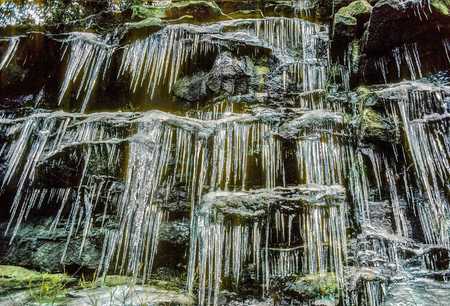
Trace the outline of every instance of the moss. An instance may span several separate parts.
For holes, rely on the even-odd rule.
[[[266,66],[262,66],[258,65],[256,66],[255,67],[255,71],[258,78],[258,88],[261,90],[263,90],[265,83],[265,76],[270,72],[270,68]]]
[[[132,19],[143,20],[149,18],[163,18],[166,16],[165,12],[165,8],[161,7],[150,7],[139,5],[135,5],[131,7],[132,11]]]
[[[135,283],[135,281],[132,277],[119,275],[108,275],[104,277],[106,278],[100,279],[86,279],[82,276],[79,280],[78,287],[85,289],[89,288],[91,289],[99,287],[112,287],[131,284]]]
[[[348,5],[338,10],[337,14],[344,16],[349,16],[357,18],[364,15],[370,15],[372,11],[372,7],[367,1],[363,0],[359,0],[352,2]]]
[[[107,275],[103,281],[102,284],[104,286],[110,287],[122,285],[129,284],[133,282],[133,280],[131,277],[119,275]]]
[[[362,117],[362,121],[363,129],[366,130],[372,130],[370,131],[377,130],[383,130],[385,129],[385,125],[383,123],[383,117],[378,113],[372,109],[370,108],[366,108],[363,112]]]
[[[337,24],[343,24],[349,26],[356,26],[357,24],[357,20],[356,18],[352,16],[342,15],[338,13],[335,16],[334,23]]]
[[[171,4],[166,10],[166,17],[173,19],[176,19],[186,15],[190,15],[199,20],[207,20],[225,16],[222,12],[220,8],[215,2],[201,1],[188,1],[184,2],[176,2]]]
[[[398,140],[398,131],[394,128],[396,127],[380,114],[371,108],[367,108],[363,110],[361,117],[361,130],[363,138],[369,141],[394,142]]]
[[[373,106],[377,104],[378,104],[378,98],[376,94],[368,88],[364,86],[359,86],[356,90],[358,97],[358,103],[360,107],[369,106]]]
[[[240,10],[229,13],[228,16],[229,16],[234,19],[240,19],[259,18],[264,18],[264,15],[262,11],[258,9],[259,10]]]
[[[193,1],[187,1],[173,2],[169,5],[164,7],[152,7],[140,5],[132,6],[132,19],[138,20],[144,24],[150,22],[155,23],[156,20],[161,19],[168,19],[172,21],[187,21],[196,21],[218,19],[230,19],[232,18],[222,13],[222,11],[216,3],[212,1],[199,1],[195,0]]]
[[[176,281],[156,280],[151,280],[147,283],[151,286],[155,287],[159,289],[170,291],[173,291],[178,293],[182,291],[183,287],[183,285],[180,286],[180,285],[181,284]]]
[[[163,23],[161,19],[159,18],[153,17],[149,17],[145,19],[138,22],[127,23],[126,26],[133,29],[153,28],[161,28],[163,25]]]
[[[11,290],[28,288],[38,286],[43,283],[48,282],[54,284],[66,284],[74,281],[74,279],[64,274],[57,274],[41,273],[23,268],[24,267],[12,266],[0,265],[0,286],[1,290]]]
[[[300,276],[295,279],[293,283],[290,284],[288,290],[305,299],[317,299],[326,297],[332,300],[338,294],[339,288],[336,278],[335,273],[320,273],[316,274],[312,274],[304,276]]]
[[[57,274],[41,273],[16,266],[2,266],[0,268],[0,294],[8,294],[12,291],[21,290],[27,290],[31,301],[41,304],[53,304],[64,299],[66,289],[68,285],[75,282],[75,279],[63,274]]]
[[[368,19],[372,11],[372,6],[365,0],[358,0],[351,3],[347,6],[341,8],[335,15],[334,22],[335,26],[348,27],[356,27],[359,23],[360,25]]]
[[[443,15],[448,16],[450,15],[450,0],[431,0],[431,6],[438,12]]]

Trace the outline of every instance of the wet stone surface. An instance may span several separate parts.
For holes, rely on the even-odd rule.
[[[0,4],[0,262],[0,304],[14,301],[38,305],[317,305],[447,305],[449,265],[450,87],[449,1],[334,1],[278,1],[141,1],[5,1]]]

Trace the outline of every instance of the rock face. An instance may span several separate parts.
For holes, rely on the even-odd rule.
[[[9,246],[1,261],[2,264],[12,264],[30,267],[37,270],[51,272],[69,271],[74,272],[78,269],[90,270],[92,271],[96,269],[101,256],[101,242],[104,236],[100,233],[93,233],[88,237],[87,241],[83,242],[81,237],[77,237],[66,246],[68,232],[61,227],[52,233],[47,232],[50,224],[40,224],[42,225],[31,224],[20,229],[15,238],[13,244]],[[6,246],[11,238],[11,236],[7,236],[2,239],[1,245]],[[2,224],[2,229],[5,230],[6,224]],[[83,244],[83,251],[80,257],[80,251]]]
[[[335,56],[353,68],[349,78],[354,85],[361,81],[372,83],[392,81],[399,81],[406,78],[411,79],[417,79],[422,77],[422,71],[431,71],[436,72],[445,68],[448,63],[447,54],[447,46],[450,35],[449,22],[448,1],[387,1],[374,1],[370,4],[364,1],[355,1],[346,6],[339,9],[334,18],[334,34],[333,45]],[[438,42],[431,47],[427,42],[431,40]],[[413,58],[414,64],[408,65],[408,58]]]
[[[0,294],[0,304],[14,301],[36,305],[232,305],[363,305],[399,304],[406,292],[414,292],[411,300],[439,302],[445,293],[450,263],[449,237],[450,119],[450,41],[449,0],[365,0],[237,1],[66,0],[62,1],[0,1],[0,237],[0,265]]]
[[[384,0],[379,2],[374,6],[367,31],[365,41],[364,48],[366,52],[382,52],[387,49],[391,49],[402,44],[407,43],[424,40],[434,40],[439,41],[444,37],[450,37],[450,16],[448,12],[450,5],[447,1],[429,1],[429,5],[427,1],[409,1],[405,2],[393,0]]]
[[[252,61],[249,57],[238,58],[234,57],[228,52],[224,52],[217,57],[211,70],[206,74],[203,73],[181,79],[174,85],[174,95],[183,100],[190,102],[195,102],[202,101],[213,96],[227,95],[230,96],[249,93],[254,87],[252,83],[256,79],[254,67]]]

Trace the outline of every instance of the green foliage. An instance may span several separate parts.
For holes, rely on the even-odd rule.
[[[56,302],[63,299],[67,290],[66,287],[68,283],[67,281],[57,275],[43,274],[41,282],[39,283],[37,287],[30,289],[30,295],[33,300],[38,303],[54,304]]]

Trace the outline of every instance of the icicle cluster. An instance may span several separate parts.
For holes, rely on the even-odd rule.
[[[58,106],[62,102],[71,89],[76,86],[76,100],[83,98],[80,110],[80,112],[84,112],[96,86],[104,79],[108,70],[114,51],[112,47],[97,41],[97,37],[94,35],[82,33],[84,34],[72,34],[71,37],[63,42],[64,51],[62,57],[63,59],[67,57],[67,66],[62,84],[59,91]]]
[[[214,50],[215,46],[207,41],[202,41],[202,32],[196,32],[194,27],[188,28],[184,25],[175,25],[167,27],[160,32],[145,39],[133,43],[125,47],[123,52],[121,65],[118,76],[119,77],[127,73],[131,75],[130,89],[134,92],[139,88],[146,88],[147,93],[153,96],[158,88],[162,86],[166,87],[170,91],[185,66],[188,62],[201,55],[206,56]]]
[[[101,197],[104,206],[102,227],[106,232],[99,274],[105,273],[111,268],[120,273],[146,277],[150,274],[158,242],[157,235],[164,212],[161,206],[160,190],[168,192],[177,181],[185,183],[190,191],[193,207],[208,185],[208,190],[225,189],[245,189],[249,172],[248,164],[251,159],[261,160],[260,170],[266,186],[275,186],[282,167],[280,148],[270,130],[269,126],[248,115],[229,116],[215,121],[188,119],[155,111],[139,115],[127,113],[115,115],[106,114],[79,115],[63,113],[43,113],[24,118],[2,120],[2,127],[10,138],[2,147],[1,156],[8,164],[2,184],[3,190],[19,176],[17,192],[13,202],[9,228],[13,230],[12,240],[23,221],[33,209],[37,209],[53,201],[61,204],[50,230],[55,229],[61,222],[65,222],[68,233],[66,251],[73,237],[82,237],[80,256],[93,224],[95,210]],[[58,154],[74,148],[74,158],[82,162],[81,179],[76,185],[59,188],[41,188],[33,185],[37,170],[44,162],[57,168],[63,161],[58,159]],[[102,156],[109,156],[107,169],[122,168],[123,144],[128,144],[128,168],[123,184],[120,177],[96,176],[90,172],[90,160]],[[115,229],[103,228],[106,212],[111,209],[117,213],[118,225]],[[70,208],[65,206],[69,199],[74,202]],[[127,134],[124,125],[136,133]],[[115,190],[122,185],[122,190],[119,194]],[[162,202],[169,196],[166,192]],[[71,211],[65,215],[66,208]],[[24,156],[28,157],[24,165]]]
[[[244,264],[253,263],[256,268],[257,278],[265,284],[265,288],[269,289],[271,277],[278,275],[284,276],[297,273],[314,273],[330,271],[336,273],[338,279],[342,277],[346,246],[345,229],[345,213],[344,190],[339,186],[304,185],[293,188],[281,188],[258,190],[247,192],[218,192],[205,195],[199,208],[193,226],[192,240],[188,278],[188,287],[192,292],[196,269],[198,269],[199,287],[199,305],[217,305],[219,291],[222,277],[231,277],[237,287],[241,271]],[[294,231],[294,220],[298,228]],[[294,238],[293,233],[298,233]]]
[[[415,80],[419,79],[423,77],[422,71],[421,56],[419,52],[418,45],[416,42],[411,44],[405,44],[401,47],[394,48],[391,52],[391,57],[387,57],[381,57],[375,60],[375,68],[380,72],[383,79],[385,83],[388,83],[388,80],[390,73],[388,66],[388,63],[392,57],[395,64],[396,70],[396,78],[400,79],[404,68],[406,66],[410,76],[411,80]]]

